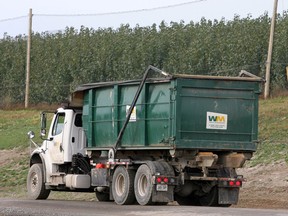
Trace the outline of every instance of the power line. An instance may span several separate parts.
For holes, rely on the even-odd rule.
[[[177,7],[183,6],[196,3],[199,3],[208,0],[194,0],[192,1],[181,3],[171,5],[155,7],[153,8],[140,9],[125,11],[108,12],[104,13],[86,14],[33,14],[36,16],[56,16],[60,17],[77,16],[97,16],[114,15],[125,14],[134,13],[151,11],[160,10]]]
[[[27,16],[19,16],[17,17],[9,18],[0,20],[0,22],[4,22],[17,20],[20,19],[27,18]]]
[[[177,7],[179,7],[191,4],[198,3],[205,1],[208,1],[206,0],[192,0],[194,1],[185,2],[171,5],[155,7],[153,8],[140,9],[124,11],[109,12],[103,13],[85,14],[32,14],[35,16],[56,16],[61,17],[59,16],[66,17],[71,16],[69,17],[76,16],[99,16],[112,15],[127,14],[132,13],[145,12],[159,10],[167,9]],[[4,22],[16,20],[20,19],[27,18],[27,16],[17,16],[19,17],[14,17],[0,20],[0,22]]]

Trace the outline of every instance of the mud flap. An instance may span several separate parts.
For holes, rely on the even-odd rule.
[[[109,186],[108,176],[108,172],[107,169],[92,169],[91,172],[91,185],[94,186]]]
[[[218,204],[236,204],[238,203],[239,193],[239,188],[220,187],[219,187],[218,190]]]
[[[154,189],[152,195],[152,202],[160,202],[164,203],[174,201],[174,186],[169,185],[167,191],[157,191],[156,189],[156,185],[153,185]]]

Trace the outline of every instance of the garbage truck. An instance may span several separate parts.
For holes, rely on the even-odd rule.
[[[124,205],[137,203],[141,205],[164,204],[175,201],[180,205],[220,206],[227,207],[238,202],[240,189],[246,177],[237,174],[236,170],[252,157],[257,148],[258,120],[258,100],[262,79],[247,72],[235,77],[177,74],[169,74],[153,66],[149,66],[141,79],[137,80],[90,83],[79,86],[71,95],[70,101],[52,113],[54,118],[47,118],[48,111],[41,112],[41,127],[40,131],[43,142],[39,145],[32,139],[35,135],[34,131],[27,132],[31,142],[36,146],[31,153],[29,170],[27,178],[27,188],[29,199],[47,199],[51,191],[94,192],[98,201],[113,201],[117,204]]]

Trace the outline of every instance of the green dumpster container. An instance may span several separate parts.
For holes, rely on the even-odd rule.
[[[204,76],[188,75],[174,75],[168,78],[148,79],[145,83],[132,113],[118,149],[140,150],[157,149],[183,149],[215,151],[255,151],[257,146],[258,122],[258,96],[260,92],[261,78]],[[114,146],[120,130],[124,123],[132,101],[138,88],[140,81],[111,82],[83,85],[77,90],[83,94],[83,125],[87,138],[87,149],[109,149]]]

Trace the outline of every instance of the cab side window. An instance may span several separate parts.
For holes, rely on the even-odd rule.
[[[74,123],[76,127],[82,127],[82,114],[77,114],[75,118],[75,122]]]
[[[56,118],[56,120],[53,127],[52,134],[54,136],[60,134],[62,131],[64,126],[65,114],[66,113],[59,113]]]

